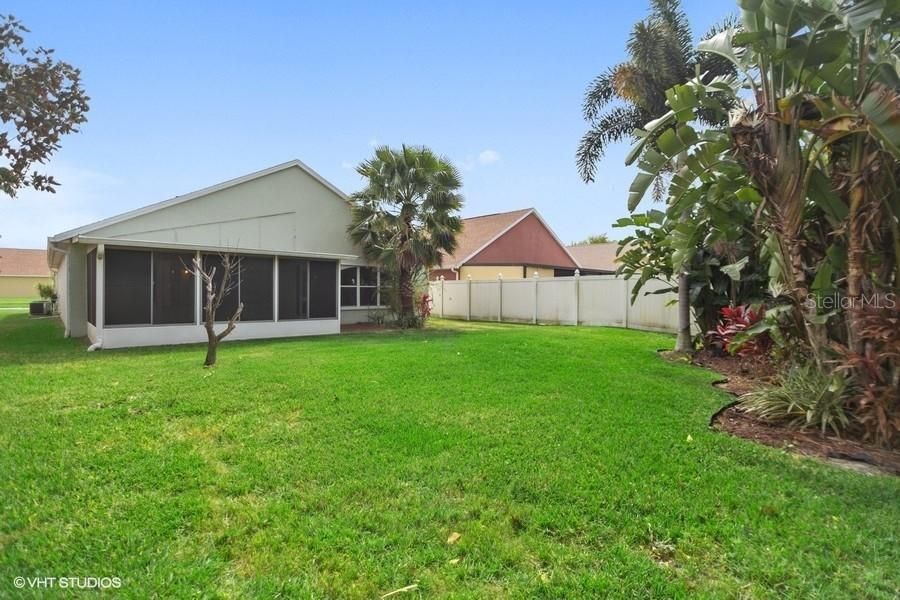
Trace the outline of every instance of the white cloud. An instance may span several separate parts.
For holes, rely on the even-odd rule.
[[[486,149],[479,153],[478,158],[478,163],[484,166],[500,161],[501,157],[497,151],[489,149]]]
[[[46,246],[47,237],[100,219],[111,214],[128,210],[124,207],[117,210],[107,204],[121,197],[123,182],[111,176],[67,164],[57,163],[43,169],[61,183],[56,193],[40,192],[30,189],[20,191],[15,199],[0,193],[0,213],[3,217],[0,227],[0,246],[11,247],[42,248]]]

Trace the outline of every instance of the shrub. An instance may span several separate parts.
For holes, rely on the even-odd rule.
[[[421,295],[418,305],[417,310],[419,316],[423,321],[430,317],[432,312],[433,300],[431,296],[427,292]]]
[[[51,284],[38,283],[36,287],[39,295],[43,300],[55,300],[56,296],[56,293],[53,285]]]
[[[861,325],[858,335],[867,341],[863,353],[843,352],[838,362],[838,370],[848,376],[851,386],[847,404],[855,424],[861,429],[863,438],[874,443],[890,447],[900,446],[900,311],[896,307],[890,308],[867,307],[861,319]]]
[[[740,305],[732,307],[723,307],[720,311],[721,318],[716,328],[707,333],[708,345],[719,352],[737,354],[741,356],[755,355],[764,353],[771,348],[771,338],[765,333],[750,337],[740,336],[763,318],[763,310],[754,310],[748,305]],[[737,343],[735,339],[739,337],[744,339]]]
[[[432,299],[429,294],[425,293],[420,295],[415,307],[415,313],[411,315],[398,315],[396,322],[397,326],[404,329],[418,328],[422,328],[431,314],[432,304]]]
[[[845,389],[845,380],[841,374],[835,373],[830,375],[822,372],[813,362],[801,365],[795,365],[780,377],[777,385],[745,394],[741,398],[739,406],[765,420],[785,423],[789,426],[798,428],[817,427],[824,433],[829,429],[839,435],[849,424],[842,397]]]

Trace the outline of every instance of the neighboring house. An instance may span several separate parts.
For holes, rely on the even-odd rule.
[[[579,264],[534,208],[486,215],[463,219],[463,229],[457,237],[458,245],[454,254],[443,256],[441,267],[431,271],[430,279],[460,280],[470,278],[476,280],[496,280],[500,274],[505,279],[518,279],[531,277],[536,273],[541,277],[570,276],[579,268]]]
[[[48,241],[48,258],[57,275],[60,314],[68,336],[86,336],[94,343],[107,348],[199,342],[207,339],[202,325],[203,290],[191,267],[194,257],[215,262],[221,252],[242,256],[239,283],[216,316],[226,321],[239,302],[245,303],[240,323],[228,340],[340,333],[341,323],[366,321],[380,303],[380,272],[368,265],[346,232],[351,218],[347,196],[301,162],[296,160],[52,236]]]
[[[48,267],[46,250],[37,249],[0,248],[0,298],[26,298],[35,299],[39,297],[36,286],[40,283],[47,284],[52,283],[51,273]]]
[[[617,259],[617,253],[619,246],[618,242],[607,243],[580,245],[569,246],[567,249],[582,267],[583,273],[588,274],[614,274],[618,268]]]

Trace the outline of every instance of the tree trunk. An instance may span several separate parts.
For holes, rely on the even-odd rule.
[[[217,347],[219,340],[214,331],[213,325],[210,323],[206,323],[205,326],[208,338],[208,343],[207,352],[204,364],[205,367],[215,366],[217,357]]]
[[[850,203],[848,215],[848,254],[847,295],[849,304],[848,315],[848,346],[851,351],[861,355],[863,349],[863,345],[859,335],[862,310],[862,284],[865,273],[865,251],[863,245],[863,219],[860,214],[865,198],[865,191],[861,183],[856,183],[850,191]]]
[[[786,273],[799,318],[802,323],[804,332],[816,363],[821,368],[823,364],[822,350],[826,344],[826,331],[824,325],[812,322],[818,313],[817,305],[810,293],[806,279],[803,246],[797,239],[788,239],[783,235],[779,235],[779,244]]]
[[[412,273],[408,268],[402,267],[399,272],[399,285],[400,307],[400,313],[401,317],[411,317],[414,313],[414,293],[412,281]]]
[[[689,353],[693,351],[693,347],[691,331],[690,290],[688,274],[682,270],[678,277],[678,333],[675,351]]]

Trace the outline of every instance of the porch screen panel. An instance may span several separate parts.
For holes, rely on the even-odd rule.
[[[310,307],[309,314],[310,318],[337,318],[337,263],[333,261],[309,261],[310,277]]]
[[[88,300],[87,305],[87,321],[92,325],[96,326],[96,249],[87,253],[87,296]]]
[[[273,259],[265,257],[253,257],[247,256],[242,258],[241,267],[240,300],[245,305],[241,316],[241,321],[264,321],[273,320]]]
[[[239,304],[239,293],[240,271],[243,265],[242,259],[237,267],[232,267],[233,270],[230,279],[229,287],[233,288],[225,296],[221,304],[216,311],[215,316],[215,321],[228,321],[233,315],[237,309]],[[213,279],[215,287],[217,291],[221,285],[224,274],[221,257],[217,255],[203,255],[204,270],[208,273],[210,268],[215,267],[216,271]],[[207,301],[205,286],[201,292],[204,313],[202,318],[205,319],[205,313]]]
[[[304,260],[279,258],[279,287],[278,292],[279,320],[307,319],[308,314],[308,290],[307,286],[308,276],[308,263]]]
[[[195,323],[195,296],[194,277],[191,268],[193,255],[188,253],[153,252],[153,308],[152,315],[154,324],[168,324]]]
[[[105,253],[104,282],[105,293],[104,298],[105,317],[104,322],[108,325],[145,325],[151,323],[151,252],[116,249],[107,249]]]

